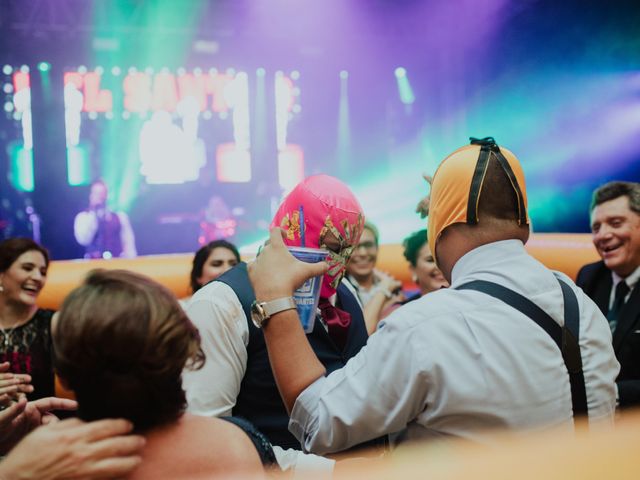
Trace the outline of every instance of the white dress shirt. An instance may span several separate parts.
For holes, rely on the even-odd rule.
[[[439,290],[401,307],[384,320],[384,326],[371,336],[366,346],[342,368],[316,381],[300,394],[293,408],[289,428],[307,450],[320,454],[339,451],[372,438],[407,428],[406,438],[461,437],[480,442],[488,442],[487,429],[501,427],[512,429],[573,428],[572,408],[569,378],[559,349],[550,336],[529,318],[501,301],[480,292],[453,290],[456,286],[477,279],[493,281],[525,295],[562,325],[564,321],[561,289],[553,273],[528,254],[519,240],[508,240],[481,246],[468,253],[457,262],[452,273],[452,288]],[[612,423],[615,407],[615,379],[620,368],[613,351],[608,323],[596,305],[564,275],[577,296],[580,312],[580,342],[590,422]]]
[[[640,266],[638,266],[632,273],[625,278],[623,278],[616,273],[611,270],[612,280],[612,286],[610,294],[609,305],[609,311],[613,308],[615,297],[616,288],[620,281],[626,281],[629,290],[624,300],[625,304],[629,299],[630,295],[640,279]]]
[[[183,386],[186,392],[188,406],[187,411],[194,414],[213,417],[230,416],[235,405],[246,370],[248,358],[247,347],[249,340],[249,331],[245,314],[241,304],[233,289],[223,282],[210,282],[194,294],[185,305],[185,311],[199,331],[201,338],[201,347],[207,358],[202,368],[196,371],[184,370],[183,375]],[[336,461],[313,455],[307,455],[300,451],[273,446],[278,463],[282,470],[291,470],[301,476],[309,472],[331,472]]]

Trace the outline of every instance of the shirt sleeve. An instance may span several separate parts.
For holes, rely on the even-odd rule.
[[[121,229],[121,234],[122,252],[121,257],[126,258],[132,258],[137,256],[137,251],[135,243],[135,236],[130,223],[129,217],[125,213],[121,212],[118,215],[120,221]]]
[[[74,221],[74,235],[77,242],[83,246],[88,246],[92,241],[98,229],[98,222],[94,211],[84,211],[77,214]]]
[[[246,369],[247,361],[248,328],[245,315],[237,296],[228,285],[218,282],[214,282],[199,290],[191,299],[187,306],[186,313],[199,331],[201,338],[201,346],[206,358],[204,365],[200,370],[183,372],[183,385],[187,394],[188,412],[205,416],[230,416],[235,404]]]
[[[430,379],[427,373],[431,368],[431,362],[426,353],[430,348],[421,341],[420,348],[416,348],[411,328],[406,328],[404,321],[389,322],[384,329],[376,332],[370,337],[366,346],[341,369],[335,371],[327,377],[320,378],[301,393],[297,399],[291,414],[289,429],[301,443],[306,451],[322,455],[343,450],[383,435],[401,430],[425,409],[427,393],[430,387]]]

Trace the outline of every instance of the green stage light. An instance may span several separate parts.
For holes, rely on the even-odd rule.
[[[40,72],[48,72],[51,68],[51,64],[47,62],[42,62],[38,63],[37,67]]]

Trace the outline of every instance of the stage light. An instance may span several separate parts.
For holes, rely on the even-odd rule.
[[[7,112],[12,112],[14,108],[13,102],[6,102],[4,105],[4,110]]]
[[[218,42],[211,40],[196,40],[193,44],[193,50],[197,52],[203,53],[214,54],[218,52],[220,46]]]
[[[10,83],[6,83],[3,88],[3,91],[8,94],[12,93],[13,91],[13,85]]]
[[[113,112],[109,111],[105,113],[105,118],[109,120],[113,119]]]
[[[211,111],[207,110],[203,112],[202,115],[205,120],[208,120],[212,118],[212,114]]]
[[[6,75],[10,75],[13,71],[13,69],[11,65],[6,64],[3,68],[3,73]]]
[[[126,111],[125,110],[122,114],[122,118],[125,120],[129,119],[130,117],[130,112]]]
[[[96,112],[94,111],[90,111],[88,115],[91,120],[93,120],[97,119],[98,116]]]
[[[202,74],[202,69],[197,67],[193,69],[193,74],[197,76]]]
[[[21,72],[24,73],[29,73],[30,70],[28,66],[26,65],[22,65],[20,69]]]
[[[350,121],[348,91],[348,71],[342,70],[339,75],[340,77],[340,87],[339,106],[337,132],[337,146],[336,157],[338,161],[338,170],[340,175],[347,175],[350,167],[351,151],[351,138]]]
[[[402,66],[395,69],[395,73],[398,89],[400,100],[403,104],[408,105],[413,104],[415,100],[415,96],[409,81],[406,70]]]
[[[234,68],[228,68],[225,73],[230,76],[232,77],[234,76],[236,72]]]
[[[213,68],[213,67],[209,69],[209,75],[211,75],[212,76],[217,74],[218,72],[217,68]]]
[[[81,74],[85,74],[87,71],[87,70],[86,66],[82,65],[80,65],[77,70],[77,72]]]
[[[47,62],[41,62],[39,63],[38,63],[37,67],[39,71],[44,73],[49,71],[51,67],[51,64]]]
[[[298,80],[300,78],[300,74],[299,71],[295,70],[291,72],[290,77],[290,78],[294,80]]]
[[[128,72],[129,75],[133,75],[137,73],[137,68],[135,67],[129,67]]]
[[[116,66],[114,66],[111,70],[112,75],[117,76],[119,76],[121,74],[121,70],[120,67]]]
[[[266,73],[266,70],[263,68],[261,67],[256,70],[256,75],[259,77],[264,77]]]
[[[295,113],[297,114],[301,112],[302,108],[300,104],[294,104],[292,108],[293,113]]]
[[[146,67],[144,71],[147,75],[153,75],[154,71],[155,70],[151,67]]]
[[[94,71],[95,71],[96,74],[101,75],[104,73],[104,68],[100,66],[97,66]]]
[[[179,67],[176,71],[177,75],[182,76],[186,74],[186,69],[183,67]]]

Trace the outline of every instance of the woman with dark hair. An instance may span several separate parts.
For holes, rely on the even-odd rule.
[[[404,250],[403,254],[410,264],[410,268],[412,275],[412,280],[419,286],[420,291],[406,300],[405,303],[415,300],[428,293],[450,286],[440,270],[436,265],[427,241],[427,229],[422,229],[408,236],[403,242]]]
[[[223,239],[219,239],[208,243],[200,248],[195,254],[190,275],[190,286],[193,294],[205,285],[236,265],[241,261],[239,251],[235,245]],[[180,303],[184,308],[191,297],[187,297],[180,300]]]
[[[198,333],[170,292],[147,277],[123,270],[98,270],[89,274],[84,283],[66,298],[54,328],[54,353],[56,370],[63,384],[75,393],[78,403],[78,416],[87,421],[108,418],[123,418],[133,422],[136,432],[145,436],[146,444],[142,453],[143,462],[130,478],[207,478],[214,474],[254,470],[262,468],[257,446],[264,447],[261,453],[266,463],[275,461],[270,446],[254,431],[251,438],[235,425],[224,420],[185,413],[186,399],[181,379],[183,369],[198,369],[205,363]]]
[[[49,262],[49,256],[47,250],[33,240],[26,238],[13,238],[0,242],[0,362],[9,362],[9,373],[0,373],[0,393],[26,393],[29,401],[54,395],[54,375],[51,360],[51,321],[54,311],[39,309],[36,303],[39,294],[45,285]],[[0,396],[0,403],[10,398]],[[9,387],[11,391],[2,390]]]
[[[191,288],[193,293],[209,282],[215,279],[223,273],[230,269],[241,261],[239,252],[236,246],[225,240],[215,240],[205,245],[198,250],[194,256],[190,279]]]

